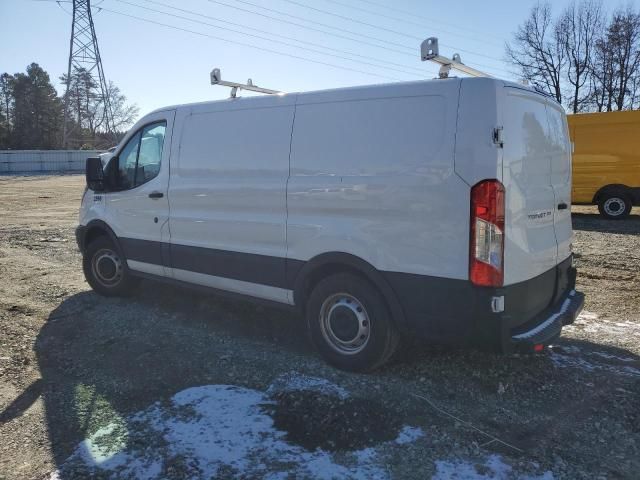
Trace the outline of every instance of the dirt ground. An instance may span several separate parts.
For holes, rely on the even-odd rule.
[[[573,207],[579,290],[586,294],[585,311],[548,352],[533,356],[504,356],[448,349],[408,340],[390,365],[368,376],[337,372],[323,363],[309,345],[301,321],[290,313],[148,282],[130,299],[106,299],[91,292],[83,277],[73,231],[84,184],[83,176],[28,177],[0,177],[0,479],[139,478],[503,478],[639,478],[640,461],[640,211],[625,221],[603,221],[593,207]]]

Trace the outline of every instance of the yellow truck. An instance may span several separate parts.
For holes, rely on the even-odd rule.
[[[622,111],[616,112],[592,113],[567,115],[571,139],[574,144],[572,202],[576,204],[597,204],[600,214],[609,219],[621,219],[629,215],[633,205],[640,205],[640,111]]]

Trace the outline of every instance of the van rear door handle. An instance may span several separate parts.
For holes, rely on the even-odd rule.
[[[557,210],[564,210],[568,208],[568,207],[567,203],[561,202],[563,203],[558,204],[557,208],[559,209]]]
[[[148,194],[149,198],[156,199],[161,198],[165,195],[161,192],[159,192],[155,191]]]

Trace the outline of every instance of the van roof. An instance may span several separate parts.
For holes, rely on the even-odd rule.
[[[406,82],[400,82],[336,88],[303,92],[293,92],[280,95],[258,95],[246,97],[229,98],[184,104],[180,104],[159,108],[150,113],[160,112],[167,110],[188,107],[204,106],[214,104],[219,104],[225,102],[255,102],[261,106],[266,106],[281,103],[278,99],[290,97],[303,97],[307,99],[314,97],[320,97],[329,98],[333,96],[337,98],[353,95],[357,97],[366,92],[379,95],[384,90],[392,90],[401,88],[406,96],[406,89],[424,90],[427,86],[438,86],[445,82],[449,83],[454,82],[458,83],[462,81],[485,82],[498,82],[505,86],[513,86],[534,91],[533,89],[516,83],[494,78],[484,77],[480,78],[456,77],[451,77],[446,79],[429,79]]]

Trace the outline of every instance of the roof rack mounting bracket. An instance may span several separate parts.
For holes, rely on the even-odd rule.
[[[222,80],[221,73],[219,68],[214,68],[211,72],[210,76],[211,84],[216,85],[223,86],[231,88],[230,98],[236,98],[238,90],[245,90],[268,94],[284,95],[284,92],[265,88],[254,85],[250,77],[245,84]]]
[[[421,43],[421,61],[432,61],[440,65],[439,78],[448,78],[451,68],[462,72],[474,77],[491,77],[491,75],[463,64],[459,54],[455,53],[451,60],[439,54],[439,47],[437,37],[429,37]]]

